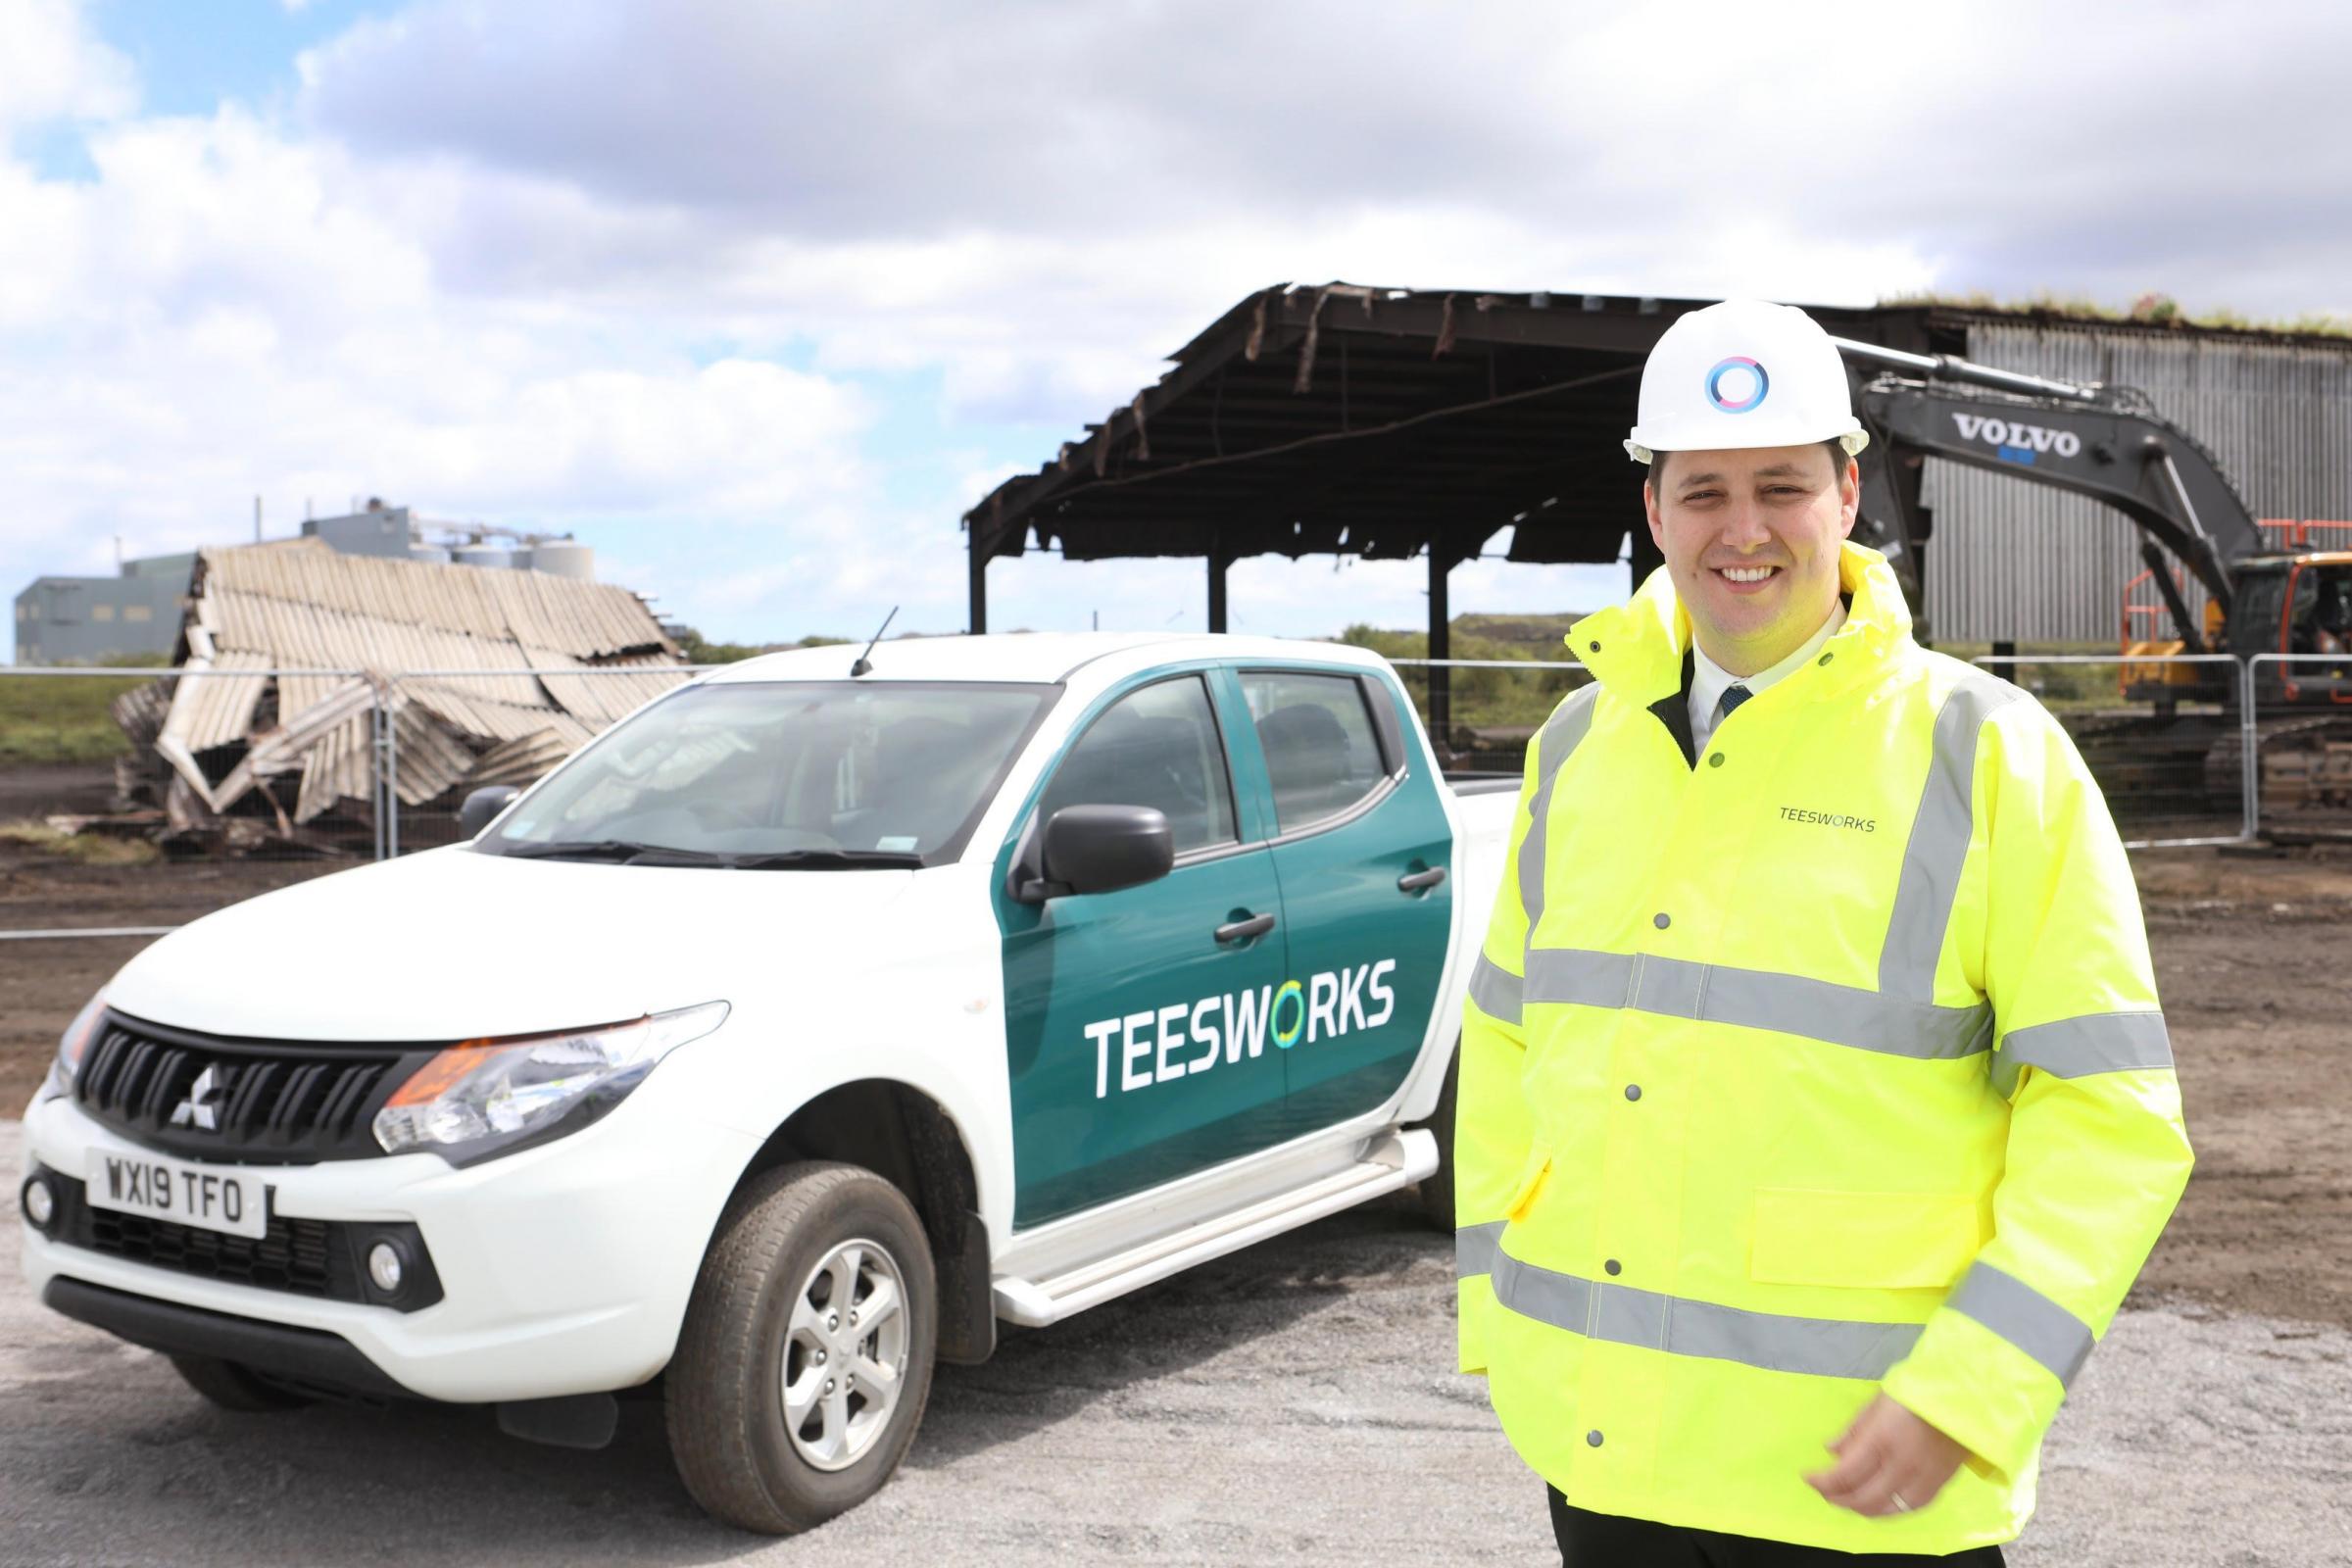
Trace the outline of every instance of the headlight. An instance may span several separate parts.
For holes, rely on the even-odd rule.
[[[728,1004],[716,1002],[591,1030],[469,1042],[439,1052],[405,1082],[373,1119],[373,1135],[387,1153],[429,1148],[461,1165],[540,1138],[575,1131],[612,1110],[670,1051],[713,1032],[727,1016]]]
[[[47,1078],[35,1100],[42,1100],[70,1094],[81,1061],[90,1044],[97,1036],[105,1010],[105,995],[102,991],[90,999],[65,1031]]]

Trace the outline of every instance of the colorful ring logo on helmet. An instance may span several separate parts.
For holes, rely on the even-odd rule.
[[[1756,360],[1742,356],[1733,356],[1720,361],[1707,373],[1705,387],[1708,400],[1715,409],[1726,414],[1741,414],[1752,411],[1764,401],[1769,389],[1769,377],[1763,366]],[[1727,372],[1743,368],[1753,375],[1753,390],[1745,399],[1736,402],[1727,400],[1721,389]]]
[[[1273,1039],[1278,1048],[1288,1050],[1297,1043],[1303,1031],[1307,1017],[1307,1007],[1301,983],[1295,979],[1286,982],[1275,997],[1269,1016],[1273,1026]],[[1280,1021],[1280,1015],[1286,1002],[1295,1002],[1297,1005],[1295,1020],[1286,1032]]]

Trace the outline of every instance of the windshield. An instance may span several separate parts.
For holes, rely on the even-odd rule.
[[[828,869],[927,864],[959,849],[1019,743],[1054,689],[1046,686],[827,681],[716,684],[687,688],[619,725],[564,766],[477,847],[487,853],[548,858],[595,858],[626,863],[707,864]]]

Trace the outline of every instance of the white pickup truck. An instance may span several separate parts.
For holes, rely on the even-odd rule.
[[[1448,789],[1396,673],[1375,655],[1331,645],[1229,637],[1029,636],[920,640],[767,656],[702,677],[648,705],[535,786],[468,800],[468,842],[321,878],[219,911],[155,942],[89,1002],[24,1119],[24,1273],[52,1308],[166,1352],[198,1393],[248,1411],[353,1394],[493,1404],[510,1433],[589,1447],[611,1440],[620,1392],[659,1392],[680,1475],[711,1514],[756,1531],[805,1529],[870,1496],[909,1447],[938,1359],[986,1358],[1001,1320],[1039,1327],[1197,1263],[1413,1182],[1448,1228],[1447,1097],[1459,1010],[1499,877],[1516,781]]]

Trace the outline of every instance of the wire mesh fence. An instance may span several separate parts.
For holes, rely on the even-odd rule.
[[[1981,657],[1971,662],[2025,689],[2059,720],[2082,755],[2131,846],[2180,847],[2239,842],[2251,834],[2254,815],[2240,750],[2245,710],[2245,666],[2232,656],[2214,654],[2140,658],[2095,655]]]
[[[379,782],[388,839],[380,852],[387,858],[457,842],[459,809],[472,791],[494,785],[529,786],[616,721],[711,666],[570,668],[557,671],[420,670],[384,676],[376,714],[385,774]]]
[[[485,785],[529,785],[626,714],[693,677],[703,666],[408,671],[387,674],[331,668],[0,668],[0,940],[165,930],[235,901],[327,871],[456,842],[464,799]],[[2134,846],[2230,843],[2264,835],[2284,842],[2352,842],[2352,656],[2266,655],[2247,662],[2213,655],[2147,659],[2096,656],[1982,657],[1976,662],[2033,692],[2068,728]],[[1575,661],[1395,660],[1451,774],[1516,776],[1528,742],[1562,697],[1592,677]]]
[[[2252,814],[2253,829],[2275,843],[2352,842],[2352,653],[2267,655],[2256,656],[2247,669],[2251,718],[2245,733],[2255,746],[2246,770],[2255,777],[2257,808]]]
[[[371,858],[374,844],[365,821],[350,839],[296,830],[340,759],[330,750],[298,751],[291,743],[305,710],[349,710],[365,732],[371,695],[355,670],[281,670],[250,662],[224,661],[213,667],[0,667],[0,938],[58,932],[148,932],[170,928],[228,903]],[[363,806],[369,791],[372,763],[363,747],[349,769]]]
[[[1526,745],[1563,697],[1592,679],[1586,665],[1578,662],[1526,660],[1444,660],[1393,658],[1401,679],[1449,775],[1517,775],[1522,769]]]

